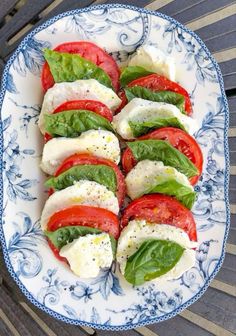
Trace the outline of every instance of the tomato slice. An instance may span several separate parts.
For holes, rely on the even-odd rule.
[[[193,137],[188,134],[182,130],[176,128],[170,127],[165,127],[153,131],[145,135],[138,138],[138,140],[152,139],[163,140],[167,141],[174,147],[189,158],[197,168],[199,172],[199,174],[190,178],[189,180],[192,185],[195,185],[201,175],[203,166],[203,157],[201,149],[198,144]],[[131,151],[128,147],[124,152],[122,158],[122,166],[127,174],[137,163]]]
[[[192,106],[191,102],[190,97],[187,91],[177,83],[170,80],[163,76],[156,74],[152,74],[144,77],[141,77],[130,82],[127,86],[130,87],[137,86],[141,86],[151,90],[152,91],[161,91],[166,90],[178,93],[184,96],[185,98],[185,110],[188,115],[192,115]],[[118,94],[122,101],[116,112],[117,113],[128,103],[124,90],[121,90]]]
[[[65,52],[74,54],[78,54],[88,60],[92,62],[101,68],[108,74],[111,79],[115,91],[118,91],[119,87],[119,81],[120,71],[118,66],[115,60],[106,52],[101,48],[95,44],[91,42],[85,41],[79,41],[77,42],[69,42],[58,45],[54,50],[61,52]],[[54,80],[47,62],[45,62],[42,69],[41,80],[42,85],[44,92],[54,85]]]
[[[76,110],[83,109],[88,110],[100,115],[105,118],[110,122],[111,122],[113,118],[113,114],[111,110],[104,104],[98,101],[90,100],[74,100],[72,101],[68,101],[63,103],[54,110],[52,114],[57,113],[64,111],[71,110]],[[44,137],[45,143],[53,138],[51,135],[47,133],[45,133]]]
[[[151,195],[146,195],[142,197],[131,202],[128,206],[124,211],[121,221],[121,228],[124,228],[131,220],[136,219],[144,219],[151,223],[164,224],[172,225],[182,229],[189,235],[190,240],[197,241],[197,235],[196,224],[193,216],[190,210],[184,207],[182,204],[172,197],[160,194],[153,194]]]
[[[47,240],[48,244],[54,255],[58,260],[68,263],[67,259],[64,257],[60,256],[59,252],[60,252],[53,244],[48,238]]]
[[[62,227],[69,226],[86,226],[96,228],[108,233],[118,240],[119,234],[119,221],[117,216],[112,212],[102,208],[93,207],[81,205],[77,205],[59,211],[53,214],[49,221],[47,225],[47,231],[54,231]]]
[[[126,192],[126,186],[123,174],[122,173],[117,165],[111,161],[106,159],[97,157],[90,154],[75,154],[65,159],[55,172],[54,176],[58,176],[59,175],[70,168],[77,165],[90,164],[102,164],[111,167],[114,171],[116,175],[117,183],[117,191],[116,193],[119,204],[121,206],[124,200]]]
[[[58,113],[63,111],[72,110],[80,110],[80,109],[84,110],[88,110],[100,115],[101,116],[105,118],[111,122],[113,118],[113,114],[112,112],[106,105],[99,101],[89,100],[75,100],[71,101],[67,101],[63,103],[54,110],[53,113]]]

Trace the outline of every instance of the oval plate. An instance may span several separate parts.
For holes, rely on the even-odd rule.
[[[124,5],[102,5],[63,13],[51,19],[30,33],[23,41],[9,60],[4,70],[1,94],[1,113],[2,121],[1,128],[2,159],[1,200],[2,218],[1,237],[5,262],[10,273],[22,291],[32,303],[52,316],[69,323],[111,330],[123,330],[165,320],[174,316],[197,300],[204,292],[222,264],[229,225],[228,182],[229,165],[227,135],[228,123],[228,110],[221,73],[217,64],[204,44],[195,34],[173,19],[162,14]],[[48,47],[52,48],[61,43],[74,40],[91,40],[103,47],[119,61],[125,61],[128,55],[143,43],[149,43],[157,46],[175,58],[177,65],[177,80],[190,92],[194,110],[194,116],[199,124],[199,129],[195,136],[203,151],[204,157],[204,169],[203,174],[196,188],[198,195],[193,211],[196,220],[199,240],[195,266],[178,280],[142,286],[135,289],[124,281],[115,264],[108,270],[103,271],[96,279],[85,281],[73,275],[69,269],[54,258],[47,245],[40,228],[39,220],[46,195],[43,185],[45,178],[39,168],[43,142],[37,126],[38,116],[43,97],[40,81],[40,73],[43,62],[42,48]]]

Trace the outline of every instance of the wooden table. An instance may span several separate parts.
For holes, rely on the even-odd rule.
[[[20,335],[25,336],[37,336],[48,335],[52,336],[97,335],[107,336],[111,335],[136,336],[140,335],[151,336],[208,336],[212,335],[225,336],[236,335],[236,200],[236,2],[231,0],[166,0],[148,1],[144,0],[134,1],[122,0],[118,1],[66,0],[0,0],[0,73],[9,56],[14,50],[24,35],[33,28],[54,15],[67,10],[89,6],[95,4],[119,2],[138,6],[153,10],[157,10],[178,20],[197,33],[203,40],[219,63],[223,74],[230,112],[230,121],[229,140],[231,165],[230,188],[231,218],[231,227],[228,240],[226,258],[220,271],[204,295],[194,304],[173,319],[157,324],[129,331],[119,332],[96,331],[90,328],[82,328],[65,324],[50,317],[30,304],[20,292],[13,280],[9,276],[1,255],[0,288],[0,336]]]

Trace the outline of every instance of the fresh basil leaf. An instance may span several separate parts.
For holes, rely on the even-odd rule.
[[[61,190],[73,185],[77,181],[81,180],[85,180],[94,181],[105,186],[110,190],[115,193],[117,189],[117,181],[116,176],[114,171],[111,167],[104,165],[95,165],[86,164],[82,165],[74,166],[62,173],[57,177],[53,177],[46,181],[45,186],[49,188],[52,188],[56,190]]]
[[[150,188],[145,191],[145,194],[158,193],[164,194],[166,195],[173,196],[185,206],[186,208],[191,209],[195,201],[196,197],[196,193],[189,187],[180,183],[176,180],[174,178],[170,178],[170,179],[166,181],[161,183],[157,183]]]
[[[140,140],[126,143],[131,150],[137,162],[138,161],[146,160],[157,161],[162,161],[165,166],[170,166],[176,168],[180,172],[184,174],[189,178],[194,176],[198,174],[198,170],[194,164],[182,153],[167,142],[168,141],[161,140],[154,140],[148,139],[150,140]]]
[[[148,281],[152,280],[159,277],[164,274],[171,270],[177,263],[180,259],[184,252],[184,248],[180,245],[175,242],[167,240],[149,239],[144,241],[137,251],[132,255],[128,258],[125,270],[125,277],[128,282],[134,285],[141,285]]]
[[[142,135],[146,134],[152,130],[159,129],[157,128],[167,127],[169,126],[178,128],[183,130],[186,131],[185,127],[183,125],[177,118],[173,117],[169,118],[158,118],[148,121],[143,122],[139,122],[129,121],[129,125],[132,131],[134,137],[138,137]]]
[[[155,92],[148,89],[144,87],[138,86],[133,86],[135,87],[126,88],[125,90],[126,96],[129,102],[130,101],[136,97],[156,102],[163,102],[174,105],[183,113],[186,114],[185,111],[185,99],[183,95],[170,91],[159,91]]]
[[[105,118],[93,112],[86,110],[69,110],[58,113],[52,114],[44,114],[45,129],[47,133],[54,137],[56,136],[71,137],[75,137],[86,131],[91,129],[95,130],[99,129],[108,130],[114,132],[114,131],[109,121]]]
[[[52,243],[56,248],[60,250],[61,248],[76,239],[80,237],[84,236],[88,234],[98,234],[103,233],[103,231],[95,228],[83,226],[67,226],[58,229],[54,231],[46,231],[44,232],[46,236]],[[109,236],[111,241],[111,245],[113,254],[114,259],[115,258],[116,250],[116,246],[117,244],[115,238],[110,235]]]
[[[96,65],[92,62],[82,57],[78,54],[63,53],[52,50],[46,48],[44,51],[44,56],[50,68],[53,78],[56,83],[63,82],[72,82],[81,79],[91,79],[91,78],[95,79],[107,87],[112,88],[112,83],[110,78],[106,72],[101,68]]]
[[[138,78],[146,76],[152,74],[153,72],[148,71],[144,68],[140,66],[127,66],[122,72],[120,76],[120,78],[121,86],[124,87],[130,82]]]

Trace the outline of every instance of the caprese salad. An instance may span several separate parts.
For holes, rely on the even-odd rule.
[[[197,128],[197,122],[191,117],[192,107],[188,92],[175,81],[175,61],[155,47],[148,45],[141,46],[129,59],[126,67],[121,71],[113,58],[103,49],[88,40],[61,44],[53,50],[44,49],[45,63],[43,67],[41,79],[44,96],[39,121],[39,128],[45,140],[40,168],[49,176],[45,184],[49,195],[42,212],[41,226],[47,238],[48,244],[57,258],[66,263],[77,276],[84,278],[95,278],[103,268],[109,268],[115,259],[125,279],[132,285],[139,285],[151,280],[159,281],[177,278],[194,265],[197,242],[196,226],[191,210],[195,200],[194,186],[201,175],[203,162],[202,151],[192,135]],[[121,153],[119,139],[126,140],[126,149]],[[128,196],[129,204],[122,212],[124,197]]]

